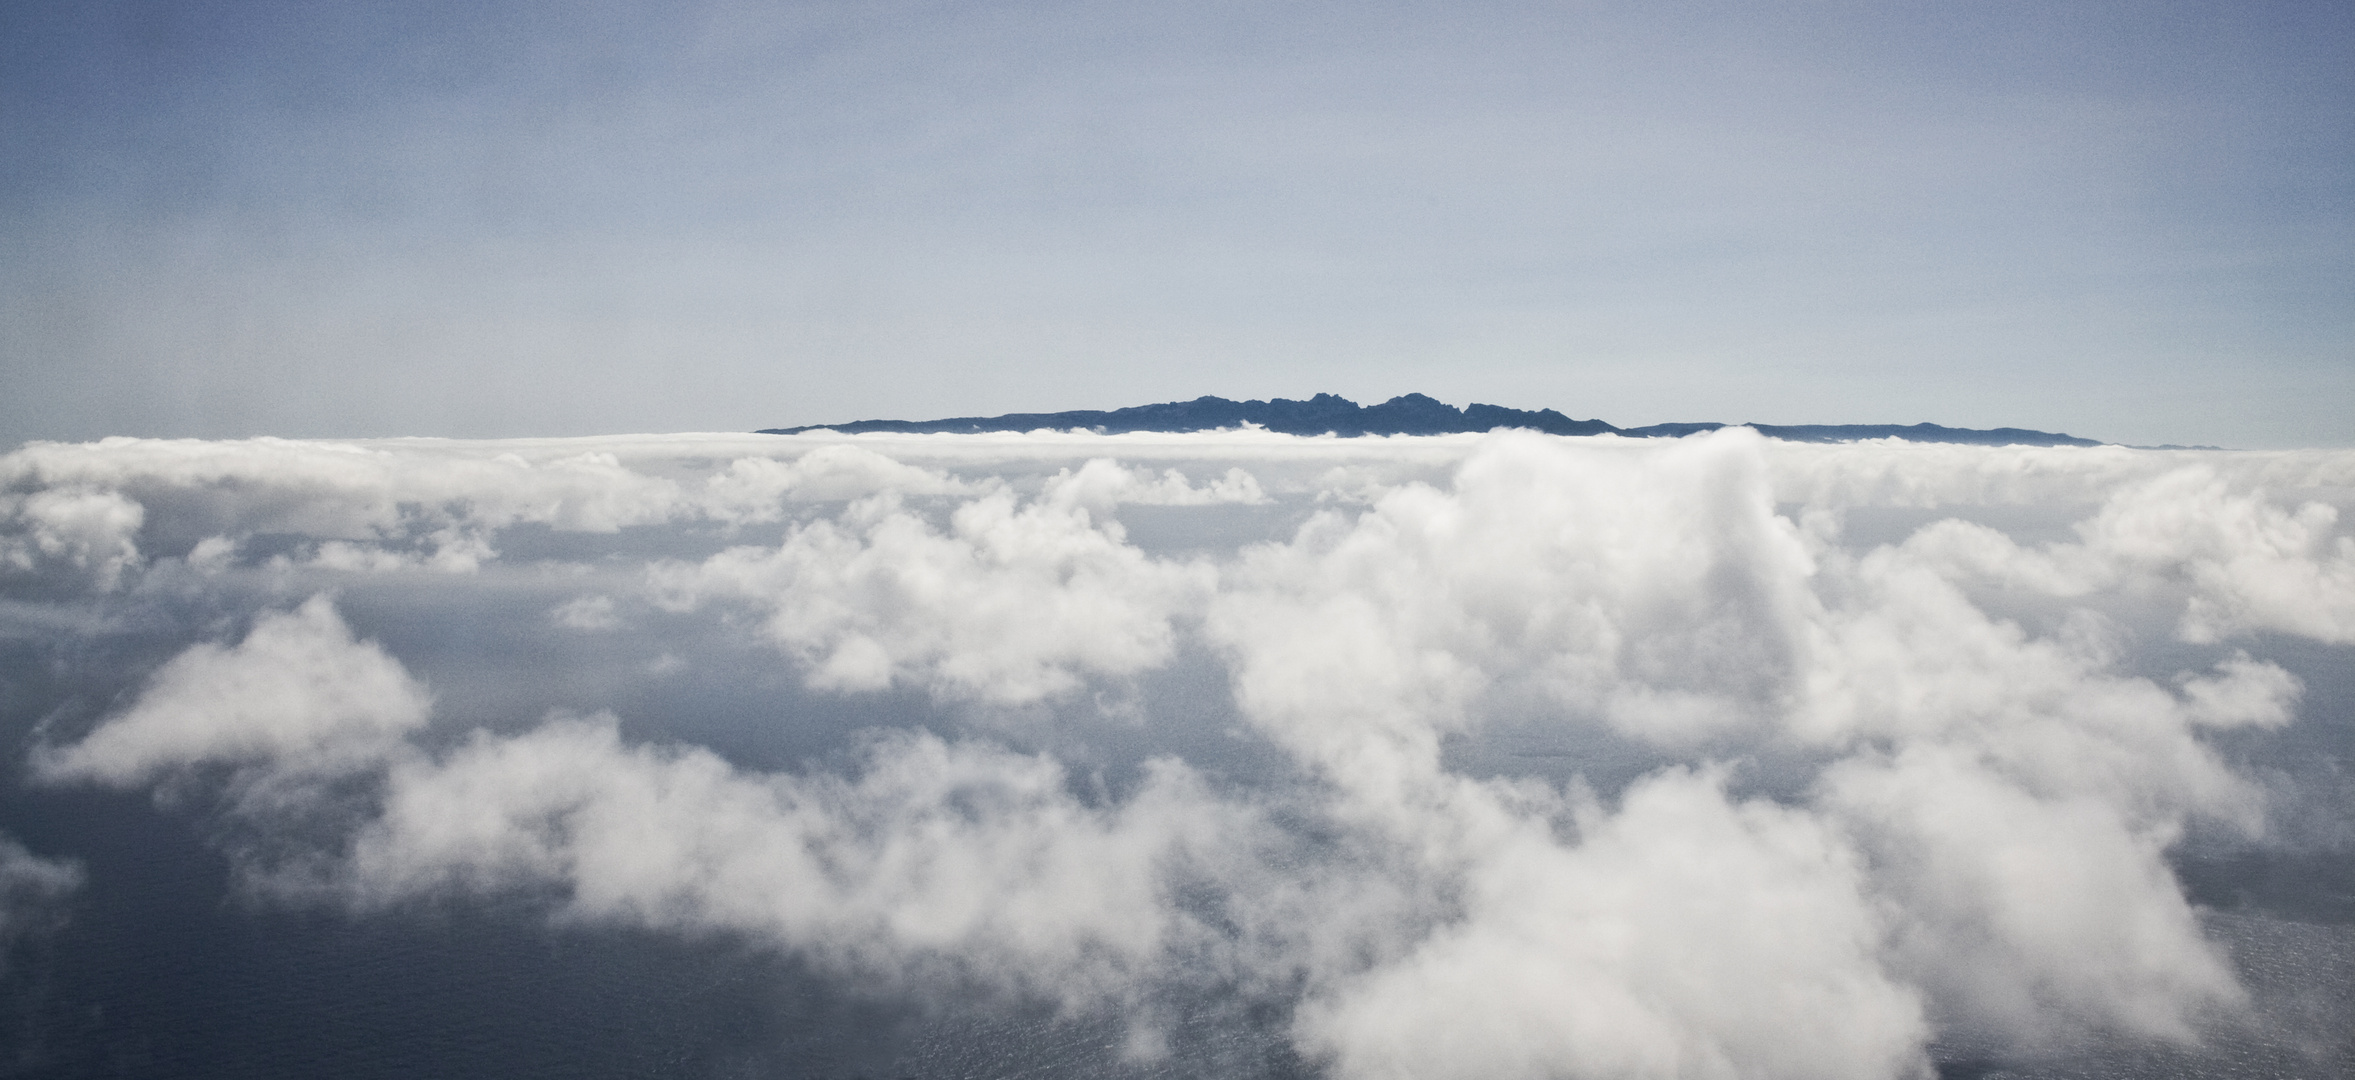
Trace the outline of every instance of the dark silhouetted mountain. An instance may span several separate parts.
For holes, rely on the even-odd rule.
[[[964,433],[1083,429],[1107,434],[1131,432],[1190,432],[1255,425],[1270,431],[1299,435],[1424,435],[1518,428],[1562,435],[1618,434],[1631,437],[1674,437],[1731,426],[1748,426],[1771,438],[1806,442],[1835,442],[1895,436],[1912,441],[1994,445],[2093,446],[2099,443],[2066,435],[2012,428],[1985,430],[1951,428],[1925,423],[1910,425],[1730,425],[1712,422],[1659,424],[1623,430],[1601,420],[1574,420],[1553,409],[1531,411],[1478,403],[1460,409],[1416,392],[1364,407],[1336,395],[1320,393],[1306,401],[1286,399],[1236,401],[1213,396],[1110,410],[1085,410],[916,421],[874,420],[763,430],[763,434],[795,434],[808,431],[922,433]]]

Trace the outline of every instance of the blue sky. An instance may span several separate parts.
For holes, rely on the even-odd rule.
[[[1686,419],[2023,425],[2121,441],[2267,446],[2355,445],[2355,11],[2342,4],[531,4],[19,3],[0,18],[0,442],[107,435],[506,435],[758,427],[850,419],[1110,407],[1174,398],[1426,394],[1638,423]]]

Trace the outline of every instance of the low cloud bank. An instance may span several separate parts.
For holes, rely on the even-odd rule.
[[[2355,645],[2354,456],[1867,444],[1799,447],[1736,429],[1667,442],[1498,435],[1335,441],[1264,436],[683,438],[511,444],[110,443],[26,448],[0,463],[0,573],[25,602],[165,618],[194,607],[227,612],[81,730],[53,732],[26,763],[40,783],[158,791],[218,821],[249,884],[282,901],[384,906],[536,894],[559,919],[740,936],[805,958],[870,993],[1051,1002],[1062,1014],[1124,1017],[1134,1062],[1166,1058],[1162,1019],[1190,997],[1233,995],[1274,1008],[1298,1054],[1335,1077],[1914,1077],[1948,1044],[2024,1061],[2106,1045],[2196,1047],[2265,1018],[2167,861],[2188,835],[2263,852],[2285,800],[2340,797],[2255,772],[2221,747],[2346,718],[2346,702],[2317,703],[2269,648]],[[402,591],[523,607],[546,634],[644,651],[650,680],[764,660],[818,700],[921,695],[925,719],[865,729],[798,767],[755,766],[662,734],[664,717],[556,707],[538,724],[495,726],[439,705],[442,678],[353,627],[371,597]],[[1217,667],[1250,768],[1170,750],[1140,726],[1189,723],[1160,677],[1193,656]],[[681,661],[678,626],[705,626],[748,652]],[[568,537],[561,556],[503,555],[540,534]],[[1200,521],[1185,543],[1146,542],[1146,514],[1164,533]]]

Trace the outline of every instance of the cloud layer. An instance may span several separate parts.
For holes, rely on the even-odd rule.
[[[2247,853],[2277,849],[2282,814],[2345,818],[2338,794],[2248,766],[2246,747],[2345,718],[2271,653],[2285,640],[2342,659],[2355,637],[2354,455],[1774,443],[1739,428],[1667,443],[1526,435],[1344,440],[1267,436],[681,437],[517,443],[136,442],[31,446],[0,461],[0,571],[21,609],[92,611],[181,640],[107,708],[49,730],[27,765],[48,789],[154,790],[215,824],[250,886],[273,902],[383,908],[533,897],[558,921],[738,937],[812,962],[852,991],[952,1003],[1027,1001],[1127,1024],[1126,1061],[1182,1066],[1167,1019],[1213,997],[1259,1002],[1298,1057],[1335,1077],[1913,1077],[1962,1051],[2019,1063],[2129,1045],[2180,1054],[2272,1020],[2170,863],[2191,839]],[[833,705],[899,701],[900,720],[847,727],[795,762],[757,761],[677,735],[691,718],[578,705],[564,660],[498,674],[546,702],[525,719],[453,710],[480,677],[421,644],[487,605],[649,687],[780,674],[795,690],[775,724],[808,726]]]

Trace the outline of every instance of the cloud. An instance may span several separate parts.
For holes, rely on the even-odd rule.
[[[144,520],[143,507],[113,491],[70,488],[43,489],[24,496],[0,496],[0,521],[5,521],[7,533],[0,533],[0,568],[29,573],[67,567],[84,574],[99,591],[113,590],[125,573],[142,562],[135,538]]]
[[[1311,522],[1291,543],[1247,551],[1237,587],[1222,593],[1212,630],[1239,654],[1238,688],[1256,713],[1278,723],[1295,714],[1314,724],[1334,714],[1392,715],[1410,726],[1452,727],[1483,692],[1514,683],[1555,704],[1649,741],[1691,742],[1755,721],[1784,694],[1811,557],[1789,522],[1775,515],[1763,480],[1757,436],[1734,429],[1639,454],[1611,443],[1578,445],[1521,432],[1495,435],[1463,463],[1447,490],[1415,484],[1396,489],[1355,519],[1333,512]]]
[[[2167,474],[2117,493],[2097,517],[2080,526],[2088,547],[2145,578],[2187,578],[2193,590],[2179,625],[2186,640],[2213,641],[2272,629],[2339,644],[2355,642],[2355,538],[2338,531],[2338,509],[2320,501],[2304,501],[2294,507],[2275,505],[2262,490],[2237,490],[2213,468],[2195,466]]]
[[[574,598],[550,610],[549,619],[554,625],[578,631],[598,631],[615,629],[622,624],[615,612],[615,602],[612,597],[604,595],[588,595]]]
[[[1239,467],[1229,467],[1222,476],[1202,487],[1194,487],[1184,473],[1173,467],[1157,477],[1143,470],[1125,468],[1110,458],[1095,458],[1075,471],[1066,467],[1046,482],[1041,499],[1052,504],[1083,507],[1102,515],[1121,503],[1172,506],[1198,506],[1225,503],[1261,504],[1270,501],[1255,477]]]
[[[2277,666],[2228,656],[2208,676],[2185,674],[2171,685],[2114,671],[2120,656],[2110,622],[2080,610],[2041,636],[1971,605],[1962,588],[1912,556],[1911,542],[1833,564],[1850,602],[1827,611],[1811,629],[1803,697],[1790,715],[1792,736],[1809,744],[1848,748],[1923,745],[1961,746],[2040,791],[2062,794],[2093,794],[2143,820],[2197,811],[2255,826],[2254,796],[2200,737],[2208,729],[2288,723],[2301,685]]]
[[[382,908],[535,895],[559,920],[737,937],[791,953],[870,990],[952,1003],[975,989],[1131,1021],[1144,1048],[1171,1002],[1216,997],[1262,1010],[1305,1059],[1336,1076],[1922,1076],[1941,1046],[1974,1045],[2000,1060],[2199,1041],[2262,1008],[2171,867],[2188,835],[2264,853],[2282,798],[2333,799],[2250,768],[2247,749],[2296,735],[2330,685],[2291,670],[2350,642],[2349,455],[1777,443],[1738,428],[1682,440],[1564,439],[1524,433],[1374,441],[1266,436],[644,437],[536,443],[38,445],[8,459],[17,571],[93,605],[172,613],[194,596],[251,618],[241,639],[195,629],[80,740],[42,744],[31,763],[46,783],[207,792],[249,880],[279,899]],[[1224,523],[1223,545],[1172,558],[1131,540],[1139,505]],[[492,661],[434,651],[454,619],[521,628]],[[692,692],[717,685],[760,697],[760,719],[719,737]],[[562,532],[570,563],[509,558]],[[774,735],[797,749],[752,764],[743,746]]]
[[[738,932],[868,978],[911,983],[920,974],[1014,990],[1088,1009],[1148,990],[1168,956],[1206,948],[1206,929],[1169,901],[1175,888],[1253,850],[1253,812],[1212,798],[1182,762],[1152,761],[1139,788],[1113,806],[1084,804],[1055,760],[924,735],[886,735],[868,747],[856,776],[744,773],[702,748],[623,744],[612,716],[554,718],[514,737],[480,731],[441,754],[402,739],[428,722],[431,701],[423,686],[374,644],[355,640],[324,595],[292,611],[264,616],[238,645],[198,644],[166,663],[134,702],[79,741],[35,756],[43,780],[134,787],[220,764],[238,766],[227,811],[264,833],[346,815],[361,800],[348,852],[275,866],[248,862],[266,889],[336,893],[367,909],[430,897],[556,887],[568,917],[677,930]],[[67,872],[0,848],[9,887],[38,885]],[[331,791],[317,780],[356,777],[368,782]]]
[[[1335,514],[1311,523],[1291,544],[1256,549],[1215,604],[1211,630],[1237,654],[1237,690],[1247,713],[1403,840],[1429,839],[1443,799],[1442,740],[1482,721],[1484,700],[1542,701],[1566,724],[1599,723],[1663,747],[1835,757],[1806,801],[1833,837],[1853,836],[1877,869],[1827,893],[1858,913],[1896,896],[1903,935],[1884,960],[1926,993],[1944,1022],[2031,1044],[2076,1024],[2188,1039],[2194,1015],[2228,1011],[2239,993],[2159,856],[2192,815],[2262,829],[2262,797],[2200,739],[2205,728],[2286,724],[2300,687],[2279,668],[2242,657],[2172,686],[2120,674],[2100,616],[2082,612],[2041,637],[1978,609],[1946,573],[1956,538],[1981,539],[1988,530],[1953,522],[1860,556],[1818,550],[1772,507],[1761,441],[1736,433],[1696,439],[1625,461],[1553,440],[1506,436],[1482,445],[1447,489],[1402,488],[1353,520]],[[1339,1005],[1313,1028],[1339,1062],[1359,1061],[1348,1031],[1376,1034],[1394,1056],[1426,1043],[1447,1047],[1406,1071],[1434,1073],[1448,1056],[1483,1062],[1470,1072],[1619,1075],[1671,1061],[1768,1061],[1760,1051],[1725,1054],[1624,1003],[1590,1044],[1568,1035],[1548,1054],[1522,1039],[1493,1061],[1446,1037],[1447,1016],[1423,1025],[1372,1006],[1362,1027]],[[1531,955],[1525,911],[1475,911],[1434,938],[1448,946],[1364,979],[1404,1001],[1440,996],[1408,970]],[[2064,597],[2089,587],[2049,568],[2016,579]],[[1469,881],[1493,872],[1492,864],[1446,833]],[[1653,1030],[1652,1051],[1618,1048],[1601,1034]],[[2281,551],[2248,542],[2262,530],[2240,530],[2221,546],[2242,554]],[[2040,897],[2087,896],[2083,905],[2040,912]],[[1908,748],[1900,766],[1872,766],[1890,743]],[[1986,830],[1937,828],[1948,820],[2004,822]],[[1727,972],[1723,982],[1775,981],[1767,972]],[[1512,865],[1536,865],[1542,848],[1514,852]],[[2015,853],[2028,836],[2045,846],[2033,859]],[[1930,761],[1972,762],[1919,777]],[[1485,1022],[1512,1014],[1495,1003],[1477,1013]],[[1866,1075],[1896,1059],[1864,1054]],[[1889,977],[1866,963],[1856,985]],[[1634,995],[1627,979],[1588,982]],[[2135,486],[2110,506],[2148,498]],[[2307,542],[2284,559],[2316,559]],[[1837,1069],[1820,1058],[1791,1071]],[[1391,1064],[1348,1066],[1378,1076]],[[2098,537],[2113,509],[2086,528]]]
[[[307,564],[333,571],[432,570],[469,573],[497,555],[489,537],[516,524],[539,524],[561,532],[609,534],[625,528],[698,521],[738,524],[779,520],[788,503],[838,501],[883,492],[943,495],[967,487],[938,470],[906,465],[849,444],[744,436],[719,446],[650,436],[640,440],[561,440],[483,444],[425,439],[327,442],[265,438],[228,442],[115,438],[84,445],[31,444],[0,459],[0,490],[32,489],[1,502],[0,564],[34,570],[36,559],[65,560],[110,584],[143,558],[136,544],[143,525],[163,544],[230,543],[258,534],[297,534],[314,540]],[[687,481],[671,475],[684,459],[701,465],[715,452],[736,454],[723,469]]]
[[[2261,489],[2243,488],[2212,466],[2196,464],[2123,485],[2103,502],[2097,514],[2074,525],[2077,542],[2024,547],[1993,529],[1950,520],[1920,531],[1905,543],[1914,553],[1941,560],[1946,577],[2068,597],[2120,591],[2180,591],[2186,595],[2177,630],[2185,640],[2210,643],[2262,630],[2281,631],[2331,643],[2355,642],[2355,538],[2339,528],[2339,509],[2317,499],[2284,506]]]
[[[672,929],[733,931],[795,950],[841,970],[906,983],[925,975],[1013,989],[1082,1009],[1148,991],[1169,956],[1198,946],[1209,931],[1171,901],[1178,886],[1251,849],[1249,813],[1213,802],[1181,763],[1156,762],[1142,787],[1117,805],[1090,808],[1072,797],[1064,770],[1052,760],[920,735],[888,737],[871,746],[855,776],[744,773],[700,749],[624,745],[611,717],[558,719],[512,739],[478,734],[442,759],[406,759],[390,773],[381,813],[357,835],[344,884],[371,905],[452,891],[489,892],[548,883],[560,887],[568,916]]]
[[[1948,1022],[1976,1032],[2000,1031],[2012,1046],[2033,1046],[2093,1027],[2185,1040],[2195,1038],[2197,1020],[2242,1004],[2246,997],[2218,948],[2207,941],[2159,853],[2173,836],[2139,827],[2115,806],[2086,795],[2038,797],[1952,750],[1915,747],[1890,761],[1850,760],[1833,767],[1823,780],[1826,804],[1842,815],[1880,867],[1875,886],[1898,914],[1890,965],[1923,986]]]
[[[715,598],[749,603],[763,614],[762,633],[807,663],[811,685],[837,690],[874,690],[908,679],[945,693],[1007,703],[1029,702],[1071,691],[1088,675],[1123,676],[1161,664],[1174,648],[1173,619],[1197,607],[1216,581],[1210,566],[1155,561],[1125,543],[1121,528],[1054,494],[1025,504],[1003,491],[958,505],[941,529],[887,496],[857,502],[839,519],[795,527],[777,549],[734,547],[696,565],[658,565],[652,582],[667,605],[683,610]]]
[[[1921,1047],[1927,1029],[1917,994],[1881,970],[1881,915],[1862,892],[1864,867],[1839,834],[1807,814],[1759,802],[1729,803],[1717,778],[1672,769],[1634,785],[1613,815],[1588,806],[1575,845],[1559,845],[1541,830],[1529,830],[1467,875],[1464,917],[1431,933],[1409,956],[1348,980],[1304,1008],[1299,1027],[1308,1045],[1332,1059],[1340,1076],[1531,1078],[1562,1076],[1884,1077],[1928,1075]]]
[[[12,951],[21,940],[53,930],[63,920],[65,902],[85,884],[85,874],[77,862],[36,856],[14,838],[0,833],[0,978],[7,977]]]
[[[974,486],[957,480],[939,470],[916,467],[850,444],[821,444],[790,460],[762,457],[741,457],[730,463],[726,471],[707,478],[699,495],[713,517],[730,521],[776,520],[784,501],[844,501],[884,492],[912,495],[949,495],[970,492]]]
[[[107,719],[78,743],[36,752],[35,773],[49,782],[90,781],[122,788],[146,784],[171,771],[211,764],[258,766],[275,770],[297,762],[306,771],[342,770],[374,764],[405,734],[427,722],[432,695],[375,643],[356,640],[324,594],[289,612],[264,614],[238,645],[197,644],[159,668],[130,707]]]

